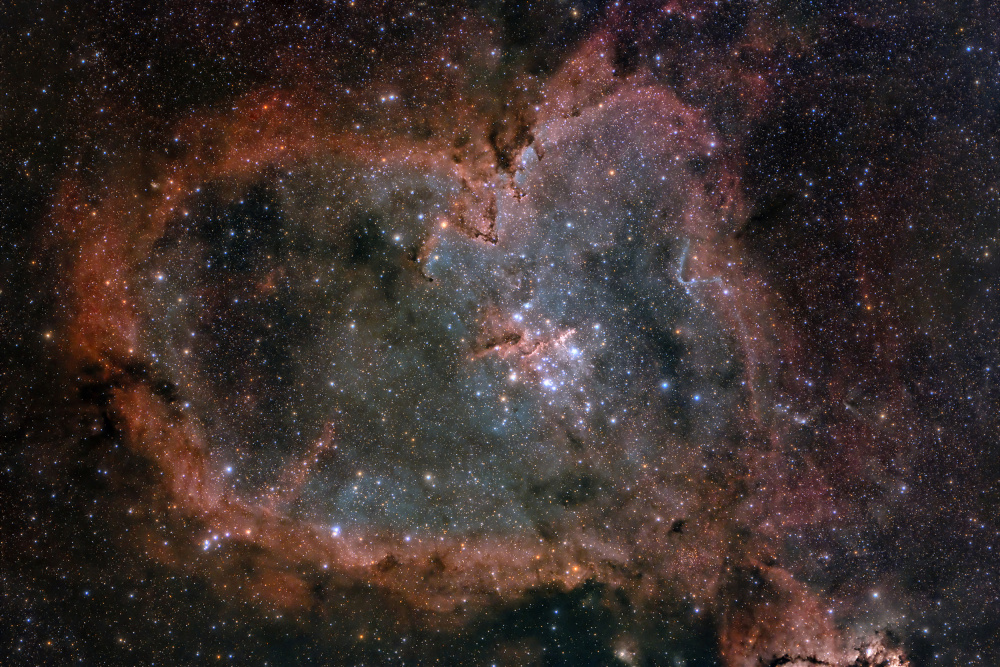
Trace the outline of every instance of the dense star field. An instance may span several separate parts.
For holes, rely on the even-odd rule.
[[[1000,11],[991,3],[720,0],[385,2],[13,2],[0,10],[0,409],[0,663],[14,665],[586,665],[899,667],[1000,664],[1000,346],[998,339]]]

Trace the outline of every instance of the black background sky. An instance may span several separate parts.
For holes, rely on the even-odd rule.
[[[174,2],[10,3],[0,11],[0,405],[0,651],[4,664],[291,664],[1000,665],[998,589],[998,189],[999,14],[991,3],[731,2],[593,2],[337,3]],[[233,502],[179,490],[184,429],[198,429],[207,443],[191,478],[222,479],[269,535],[215,547],[216,535],[243,522]],[[190,211],[152,232],[142,220],[170,173]],[[307,532],[336,523],[335,537],[373,543],[370,564]],[[117,291],[93,295],[94,271],[129,282],[130,309],[116,309]],[[551,573],[517,568],[525,544],[544,543]],[[403,539],[440,540],[477,544],[465,561],[452,546],[409,553]],[[306,452],[335,414],[338,453]],[[400,494],[385,502],[374,487],[359,501],[349,486],[354,475]],[[272,157],[260,135],[273,129],[295,157]],[[676,114],[683,129],[653,141],[660,115]],[[85,251],[106,243],[123,257],[86,263]],[[485,571],[514,562],[493,595]],[[115,327],[140,329],[127,354]],[[205,312],[171,310],[177,299],[197,301]],[[255,169],[225,160],[257,156]],[[290,472],[304,456],[309,477]],[[576,562],[584,574],[555,573]],[[142,426],[167,424],[154,438]]]

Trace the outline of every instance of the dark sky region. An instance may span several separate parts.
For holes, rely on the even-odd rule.
[[[412,2],[13,2],[0,9],[0,663],[12,665],[583,665],[908,667],[1000,664],[998,209],[1000,14],[995,3],[689,0]]]

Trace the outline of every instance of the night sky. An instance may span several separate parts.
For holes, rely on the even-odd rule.
[[[567,0],[228,2],[10,2],[0,13],[0,665],[600,665],[698,667],[1000,665],[1000,7],[986,2]]]

